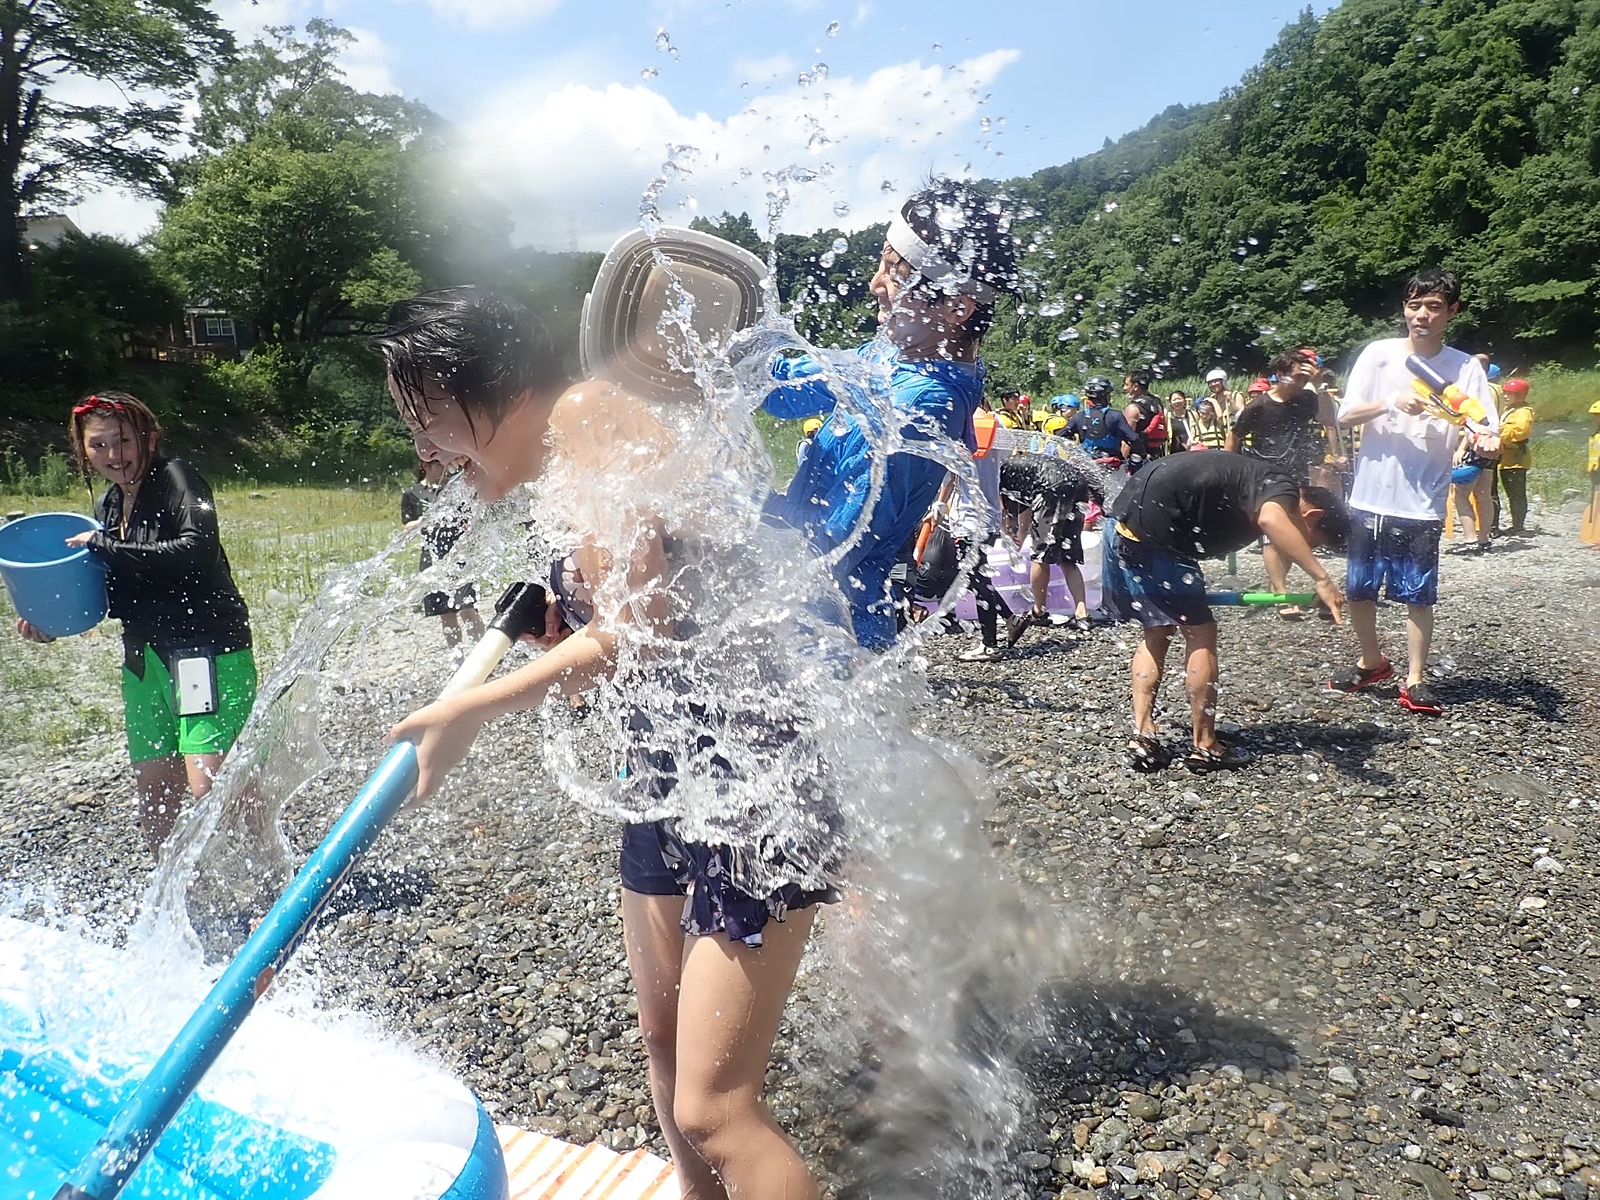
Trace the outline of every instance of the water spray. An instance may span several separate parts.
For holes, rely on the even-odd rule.
[[[115,1200],[281,970],[310,933],[327,904],[390,821],[399,813],[416,786],[418,767],[415,745],[401,741],[389,751],[323,840],[259,924],[195,1012],[109,1124],[108,1129],[56,1193],[55,1200]],[[518,637],[544,633],[547,597],[543,587],[517,582],[501,596],[488,630],[442,690],[440,700],[485,682]]]

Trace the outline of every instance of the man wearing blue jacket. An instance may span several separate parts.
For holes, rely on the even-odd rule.
[[[974,449],[973,418],[983,394],[984,367],[977,357],[982,338],[992,324],[999,294],[1016,291],[1016,255],[1009,208],[970,185],[941,179],[910,198],[890,224],[871,288],[879,304],[880,336],[859,352],[888,375],[896,409],[907,417],[899,435],[906,441],[927,442],[941,436]],[[873,445],[855,417],[834,411],[837,401],[821,363],[808,357],[776,361],[772,370],[779,383],[762,406],[780,420],[834,413],[821,428],[785,494],[771,497],[769,512],[803,531],[818,552],[832,553],[849,541],[865,517],[865,527],[834,568],[849,603],[857,640],[866,648],[881,649],[891,645],[897,633],[889,578],[935,499],[947,473],[944,463],[911,451],[892,452],[885,461],[882,486],[869,515],[864,511],[872,493]]]

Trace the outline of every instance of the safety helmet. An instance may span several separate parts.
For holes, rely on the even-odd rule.
[[[1597,401],[1591,405],[1588,411],[1591,415],[1600,416],[1600,401]]]
[[[1496,381],[1501,377],[1502,369],[1498,364],[1492,363],[1488,366],[1486,373],[1488,379],[1492,382]]]
[[[1453,484],[1461,486],[1470,486],[1476,482],[1481,474],[1481,468],[1477,465],[1469,463],[1464,463],[1454,467],[1451,473],[1451,480]]]
[[[1502,390],[1509,395],[1526,395],[1530,389],[1530,384],[1528,380],[1519,378],[1513,378],[1505,382]]]
[[[1088,378],[1084,385],[1084,394],[1088,399],[1104,403],[1111,398],[1114,388],[1110,379],[1102,375],[1096,375]]]
[[[1081,408],[1081,400],[1076,394],[1068,394],[1062,397],[1063,403],[1062,407],[1067,410],[1076,410]]]
[[[1058,415],[1049,418],[1042,424],[1042,432],[1051,435],[1057,435],[1066,429],[1068,421],[1065,417]]]
[[[802,426],[802,434],[806,437],[812,437],[820,431],[823,425],[823,421],[819,418],[813,417],[805,420]]]

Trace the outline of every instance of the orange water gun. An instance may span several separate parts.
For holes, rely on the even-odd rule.
[[[1405,365],[1413,376],[1413,388],[1428,413],[1459,427],[1469,422],[1482,424],[1487,422],[1487,413],[1481,402],[1453,383],[1449,382],[1421,357],[1412,354],[1405,361]]]

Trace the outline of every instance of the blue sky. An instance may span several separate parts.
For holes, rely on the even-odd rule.
[[[374,90],[399,90],[425,102],[456,124],[461,168],[511,208],[519,241],[552,248],[601,246],[638,220],[639,198],[675,146],[676,167],[659,206],[669,222],[728,208],[762,212],[773,190],[788,189],[781,229],[863,225],[881,219],[894,194],[934,170],[1009,177],[1064,162],[1142,124],[1170,103],[1212,100],[1252,65],[1301,6],[1291,0],[1243,0],[1230,4],[1061,0],[251,0],[219,0],[218,8],[244,39],[261,26],[326,16],[360,35],[346,62],[353,83]],[[151,223],[152,207],[112,194],[91,197],[76,213],[84,226],[133,236]]]

